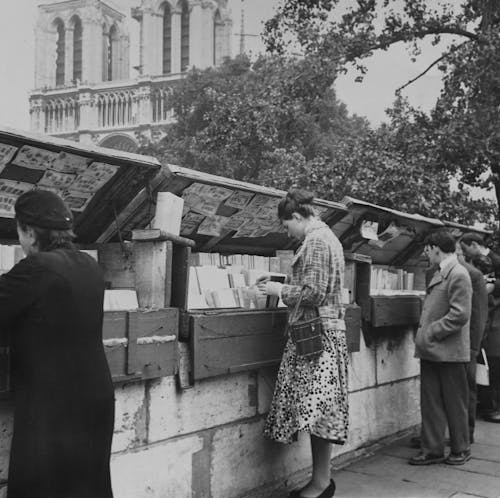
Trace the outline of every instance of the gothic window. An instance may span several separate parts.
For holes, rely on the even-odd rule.
[[[172,37],[172,20],[171,11],[169,6],[166,2],[164,5],[163,20],[163,74],[169,74],[171,71],[171,59]]]
[[[82,79],[82,24],[80,18],[75,18],[73,36],[73,81],[75,82]]]
[[[103,81],[111,81],[117,77],[117,73],[119,60],[118,47],[118,29],[114,24],[107,33],[104,27],[103,42],[104,40],[103,49],[104,58],[103,69]]]
[[[55,23],[57,32],[56,39],[56,86],[64,85],[65,79],[65,30],[63,22],[59,18]]]
[[[108,81],[113,80],[114,74],[114,66],[116,63],[116,59],[115,61],[117,55],[116,50],[117,28],[113,25],[109,31],[108,50],[108,72],[107,76]]]
[[[222,61],[222,51],[223,35],[224,25],[219,11],[217,10],[214,17],[213,34],[213,65],[219,65]]]
[[[190,42],[189,35],[190,22],[189,15],[189,7],[187,1],[183,0],[181,4],[181,71],[185,71],[189,65],[189,46]]]

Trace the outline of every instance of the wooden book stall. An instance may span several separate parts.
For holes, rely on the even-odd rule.
[[[86,145],[50,137],[0,128],[0,243],[5,244],[18,244],[14,216],[14,203],[19,195],[34,188],[50,189],[59,194],[73,211],[78,247],[93,252],[104,272],[108,289],[126,289],[137,292],[138,308],[104,312],[103,337],[106,353],[114,381],[125,381],[171,375],[177,371],[178,359],[177,339],[178,335],[179,311],[171,306],[172,247],[179,242],[126,242],[120,237],[110,244],[96,244],[97,239],[108,226],[114,223],[117,215],[125,210],[133,198],[144,188],[153,188],[161,165],[153,158]],[[8,334],[3,332],[0,350],[0,395],[7,397],[10,390]]]
[[[129,382],[176,374],[181,387],[188,387],[201,379],[277,365],[282,356],[287,310],[280,303],[257,299],[251,288],[259,273],[270,271],[279,278],[289,271],[290,261],[299,243],[288,238],[276,217],[277,204],[286,192],[169,165],[162,165],[153,158],[0,128],[0,244],[17,244],[13,203],[23,192],[36,187],[51,189],[60,194],[73,211],[78,248],[91,252],[103,269],[108,295],[112,296],[104,313],[103,340],[113,379],[117,382]],[[418,323],[425,286],[426,261],[422,258],[423,240],[430,230],[446,226],[457,235],[474,229],[416,215],[410,215],[347,197],[340,202],[315,199],[315,209],[341,240],[345,252],[345,272],[343,298],[346,308],[347,343],[351,354],[359,350],[362,330],[367,344],[377,331],[388,327],[403,330]],[[169,192],[184,202],[179,234],[172,234],[152,227],[157,192]],[[0,347],[0,396],[7,396],[10,388],[8,338],[4,333]],[[127,300],[131,295],[136,301],[134,306]]]

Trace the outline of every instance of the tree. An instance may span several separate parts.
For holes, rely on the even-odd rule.
[[[441,166],[427,168],[428,160],[422,160],[421,150],[431,150],[434,138],[428,134],[428,118],[411,110],[403,101],[393,112],[391,124],[373,131],[365,119],[348,115],[345,105],[338,101],[332,88],[336,70],[332,65],[325,67],[320,57],[287,58],[280,56],[260,57],[253,65],[245,56],[226,61],[220,68],[191,71],[174,91],[172,100],[177,119],[175,123],[166,128],[166,137],[159,143],[145,143],[142,152],[154,155],[165,161],[224,176],[284,189],[297,186],[309,189],[321,197],[338,201],[348,195],[385,206],[471,224],[487,215],[487,207],[482,202],[473,202],[465,189],[455,194],[456,203],[441,204],[448,193],[451,174]]]
[[[227,61],[220,67],[202,71],[194,70],[174,89],[172,100],[177,121],[166,129],[167,137],[159,144],[146,144],[142,150],[195,169],[243,180],[257,182],[269,165],[281,159],[276,154],[277,149],[295,150],[307,160],[326,150],[330,141],[341,136],[361,133],[368,128],[368,123],[362,119],[349,117],[345,105],[338,102],[331,88],[334,72],[325,71],[314,58],[288,59],[280,57],[261,57],[252,65],[246,56]]]
[[[283,54],[300,49],[306,54],[314,55],[326,67],[334,67],[338,71],[344,71],[349,63],[354,63],[359,71],[357,80],[361,82],[366,70],[363,62],[377,50],[386,50],[396,43],[403,42],[409,46],[411,57],[419,57],[422,39],[431,37],[434,45],[446,39],[446,47],[440,57],[432,64],[442,71],[444,84],[442,92],[426,126],[428,140],[433,156],[427,165],[458,176],[459,185],[483,186],[493,185],[500,200],[500,2],[493,0],[465,0],[459,5],[455,2],[440,0],[432,2],[425,0],[358,0],[356,7],[338,14],[343,3],[338,0],[288,0],[281,4],[275,15],[266,25],[266,43],[270,52]]]

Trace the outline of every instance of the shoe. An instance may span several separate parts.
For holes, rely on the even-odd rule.
[[[411,458],[408,462],[411,465],[427,465],[439,463],[446,461],[444,455],[434,455],[429,453],[425,453],[421,452],[416,456]]]
[[[315,498],[331,498],[335,495],[336,487],[334,480],[331,480],[329,486],[319,495]],[[302,490],[294,490],[289,494],[289,498],[303,498],[301,494],[300,494]]]
[[[485,421],[496,423],[500,423],[500,412],[496,411],[488,414],[485,414],[483,418],[484,418]]]
[[[447,458],[446,457],[445,463],[449,465],[462,465],[466,463],[467,461],[471,459],[471,453],[470,449],[459,453],[450,453]]]

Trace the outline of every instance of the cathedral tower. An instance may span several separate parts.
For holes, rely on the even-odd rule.
[[[36,27],[35,88],[30,97],[31,126],[33,131],[43,132],[76,140],[129,150],[135,150],[140,134],[161,139],[161,125],[173,120],[169,98],[173,87],[190,67],[205,68],[220,64],[230,53],[232,23],[226,0],[122,0],[118,3],[99,0],[67,0],[40,5]],[[131,30],[137,30],[138,47],[130,47]],[[138,54],[138,64],[131,68],[130,58],[133,51]],[[130,15],[119,10],[114,5],[127,8]],[[129,76],[135,69],[134,78]]]

